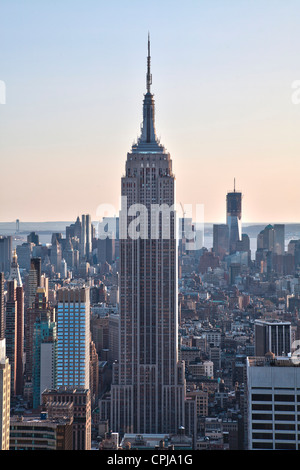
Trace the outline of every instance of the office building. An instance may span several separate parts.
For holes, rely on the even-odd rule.
[[[98,239],[97,242],[97,257],[98,263],[102,264],[103,265],[107,262],[108,264],[112,264],[115,259],[115,239],[113,238],[108,237],[105,239]]]
[[[80,247],[80,255],[82,260],[84,260],[89,261],[91,257],[92,253],[92,229],[91,216],[88,214],[84,214],[82,215],[81,224]]]
[[[3,274],[5,274],[9,273],[10,269],[12,254],[12,236],[6,236],[8,237],[0,236],[0,271],[5,273]]]
[[[32,243],[37,246],[38,244],[39,246],[39,238],[38,234],[34,233],[36,232],[31,232],[27,237],[27,243]]]
[[[9,360],[6,356],[6,345],[5,339],[0,337],[0,450],[9,450],[10,423],[10,390],[11,385],[10,368]]]
[[[31,243],[24,243],[21,245],[17,245],[16,249],[16,253],[18,258],[18,263],[20,268],[25,270],[28,271],[30,270],[30,264],[34,245]]]
[[[242,237],[242,219],[241,221],[242,213],[242,193],[235,190],[235,182],[233,192],[227,193],[226,206],[226,223],[229,228],[229,247],[230,253],[236,251],[236,242],[240,241]]]
[[[283,224],[274,224],[274,252],[279,255],[283,255],[285,251],[285,225]]]
[[[270,320],[256,319],[255,322],[254,340],[255,342],[255,356],[264,356],[266,353],[271,352],[277,356],[287,356],[291,351],[291,323],[287,321],[275,320]]]
[[[42,394],[43,409],[47,412],[48,410],[53,412],[53,405],[60,403],[68,404],[71,403],[73,412],[73,450],[91,450],[91,397],[89,389],[62,387],[54,389],[46,389]]]
[[[73,444],[72,440],[73,428],[72,419],[67,417],[53,418],[49,418],[45,412],[43,412],[38,416],[14,416],[11,418],[10,429],[10,450],[35,450],[44,451],[73,450]]]
[[[56,388],[57,358],[57,348],[56,323],[51,321],[51,315],[49,310],[46,317],[42,316],[37,317],[34,324],[33,341],[33,408],[36,409],[42,404],[41,395],[46,388]]]
[[[23,284],[21,279],[16,250],[14,250],[10,271],[9,281],[16,280],[15,287],[16,313],[16,323],[15,327],[16,329],[15,333],[16,337],[15,339],[16,345],[16,371],[15,369],[16,376],[15,391],[16,395],[21,395],[23,390],[23,386],[24,358],[24,293]]]
[[[63,288],[58,290],[57,323],[57,385],[71,387],[89,388],[89,369],[90,347],[90,297],[89,288]]]
[[[111,392],[111,421],[110,426],[113,432],[128,433],[177,433],[180,426],[184,426],[184,403],[185,393],[184,364],[178,360],[178,295],[177,290],[178,268],[178,254],[176,234],[175,214],[172,208],[167,214],[162,214],[153,220],[153,204],[162,205],[170,209],[175,203],[175,182],[170,155],[160,143],[156,135],[155,126],[154,101],[151,91],[152,76],[150,70],[150,43],[148,39],[147,80],[147,92],[144,97],[143,110],[143,123],[140,137],[127,156],[125,175],[121,181],[121,189],[122,199],[125,203],[120,213],[119,229],[120,233],[120,308],[119,355],[118,362],[113,364],[113,374]],[[138,233],[132,234],[131,229],[135,222],[134,216],[129,214],[134,204],[138,204],[143,208]]]
[[[56,238],[54,238],[52,242],[50,256],[51,265],[53,266],[54,270],[55,273],[61,272],[60,271],[62,256],[62,247],[60,241]]]
[[[4,294],[5,284],[5,280],[4,273],[0,271],[0,340],[5,338],[5,299]]]
[[[55,321],[55,309],[50,306],[47,294],[47,291],[45,287],[38,287],[36,291],[35,300],[31,308],[27,309],[27,318],[25,332],[25,349],[26,353],[25,376],[27,400],[33,405],[34,381],[34,359],[37,354],[42,354],[42,351],[35,351],[35,343],[36,341],[34,337],[36,323],[40,323],[53,324]],[[48,348],[50,356],[46,360],[52,361],[52,344],[50,340],[49,346],[43,345],[44,350]],[[50,368],[46,374],[52,374],[52,370]],[[45,371],[39,373],[37,380],[40,380],[40,373],[44,374]],[[42,361],[43,357],[38,356],[40,361]]]
[[[6,314],[5,330],[6,348],[6,352],[11,368],[11,392],[12,396],[16,396],[16,387],[17,365],[17,304],[16,293],[17,281],[13,280],[7,282],[7,291]]]
[[[248,450],[300,450],[300,444],[299,427],[300,425],[299,404],[300,400],[300,370],[298,361],[294,362],[293,357],[280,357],[273,354],[269,354],[263,357],[247,357],[247,379],[248,435]]]
[[[66,239],[71,238],[76,238],[79,240],[80,240],[81,234],[81,222],[79,217],[77,217],[76,221],[74,224],[70,224],[72,225],[66,227]]]
[[[219,260],[223,260],[225,256],[229,254],[229,226],[226,224],[214,224],[213,227],[213,252],[221,259]]]
[[[28,282],[26,304],[27,307],[32,307],[35,301],[36,292],[38,287],[41,287],[42,283],[41,278],[41,258],[32,258],[30,262],[30,268],[28,278]]]

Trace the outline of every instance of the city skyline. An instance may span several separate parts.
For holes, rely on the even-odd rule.
[[[264,0],[259,6],[244,2],[228,1],[225,5],[211,5],[190,1],[183,6],[177,2],[151,3],[151,9],[145,4],[133,1],[130,6],[118,1],[109,3],[89,1],[83,5],[67,1],[62,5],[46,3],[42,6],[30,0],[25,6],[18,2],[2,5],[0,40],[5,45],[0,54],[2,66],[0,79],[6,84],[6,104],[0,107],[1,140],[0,145],[2,169],[0,221],[42,221],[75,220],[81,213],[90,213],[93,221],[99,204],[110,204],[118,208],[120,194],[119,179],[123,172],[123,157],[132,145],[131,137],[139,134],[138,123],[142,121],[140,101],[144,93],[145,70],[143,66],[147,33],[151,35],[153,86],[157,123],[156,127],[162,143],[171,154],[175,166],[177,203],[204,205],[204,223],[226,223],[225,199],[227,192],[232,191],[235,177],[237,188],[243,195],[243,223],[299,223],[297,174],[300,167],[298,133],[300,118],[300,106],[292,101],[293,85],[300,77],[296,46],[298,36],[297,21],[298,4],[292,1],[287,6],[274,1],[272,11]],[[3,175],[13,175],[14,191],[11,190],[11,179]]]

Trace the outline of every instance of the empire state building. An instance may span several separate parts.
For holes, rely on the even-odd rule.
[[[148,37],[148,49],[146,82],[147,88],[143,103],[143,120],[140,137],[127,155],[125,173],[121,181],[121,194],[126,203],[120,214],[120,232],[126,235],[120,236],[120,298],[119,359],[114,363],[111,392],[111,431],[123,433],[177,433],[180,426],[184,426],[184,408],[185,394],[184,363],[178,360],[178,307],[177,274],[178,267],[175,204],[175,182],[170,155],[160,143],[156,135],[154,99],[151,89],[152,79],[150,64],[150,42]],[[137,206],[144,209],[139,219],[143,228],[138,237],[129,233],[130,225],[135,221],[132,209]],[[153,211],[154,207],[163,207],[171,209],[166,217],[160,212]],[[155,236],[152,229],[156,225]],[[154,224],[153,212],[156,218]]]

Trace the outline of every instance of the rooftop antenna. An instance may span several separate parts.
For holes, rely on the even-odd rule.
[[[150,89],[152,82],[152,76],[150,68],[151,61],[150,50],[150,34],[148,31],[148,49],[147,66],[147,82],[146,80],[147,86],[147,92],[150,93]]]
[[[235,177],[234,179],[234,193],[235,191]]]

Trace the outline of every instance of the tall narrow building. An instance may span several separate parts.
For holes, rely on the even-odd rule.
[[[4,294],[4,274],[0,272],[0,450],[9,450],[10,426],[10,408],[11,376],[10,377],[11,370],[9,360],[6,355],[5,323]]]
[[[16,397],[16,388],[17,366],[17,303],[16,292],[17,282],[15,279],[7,282],[7,290],[6,313],[5,328],[6,350],[7,355],[11,368],[11,395]]]
[[[5,280],[4,273],[0,271],[0,340],[5,338],[5,301],[4,292]]]
[[[230,253],[236,252],[236,243],[242,240],[242,223],[241,219],[242,215],[242,193],[236,191],[235,186],[235,179],[234,182],[234,188],[233,192],[227,193],[226,203],[226,222],[229,228],[229,247]]]
[[[61,288],[58,292],[57,321],[57,387],[62,386],[89,389],[90,353],[90,291],[88,286],[82,288]]]
[[[185,396],[184,365],[178,358],[178,294],[177,290],[178,272],[178,251],[176,235],[176,214],[172,209],[175,202],[175,182],[170,155],[160,143],[156,135],[155,126],[154,99],[151,90],[152,78],[150,68],[150,42],[148,37],[147,74],[146,78],[147,88],[143,104],[143,122],[139,139],[127,155],[125,174],[121,181],[121,191],[122,199],[125,203],[120,214],[120,294],[119,357],[113,368],[113,380],[111,390],[111,430],[122,433],[177,433],[180,426],[184,426],[184,400]],[[133,213],[137,205],[142,212],[139,235],[133,233],[136,222]],[[158,217],[153,208],[163,204],[169,211],[169,216],[160,213]],[[156,226],[155,235],[152,227]]]
[[[11,370],[9,360],[6,356],[6,344],[5,339],[0,337],[0,450],[9,450],[10,436],[10,402],[11,388],[10,390],[11,382],[10,372]]]
[[[21,279],[16,250],[14,250],[12,262],[11,264],[9,281],[16,280],[15,295],[17,305],[17,318],[16,329],[15,333],[16,337],[15,339],[16,345],[16,381],[15,388],[16,395],[22,395],[23,389],[23,384],[24,376],[23,378],[24,366],[24,291],[23,284]]]

